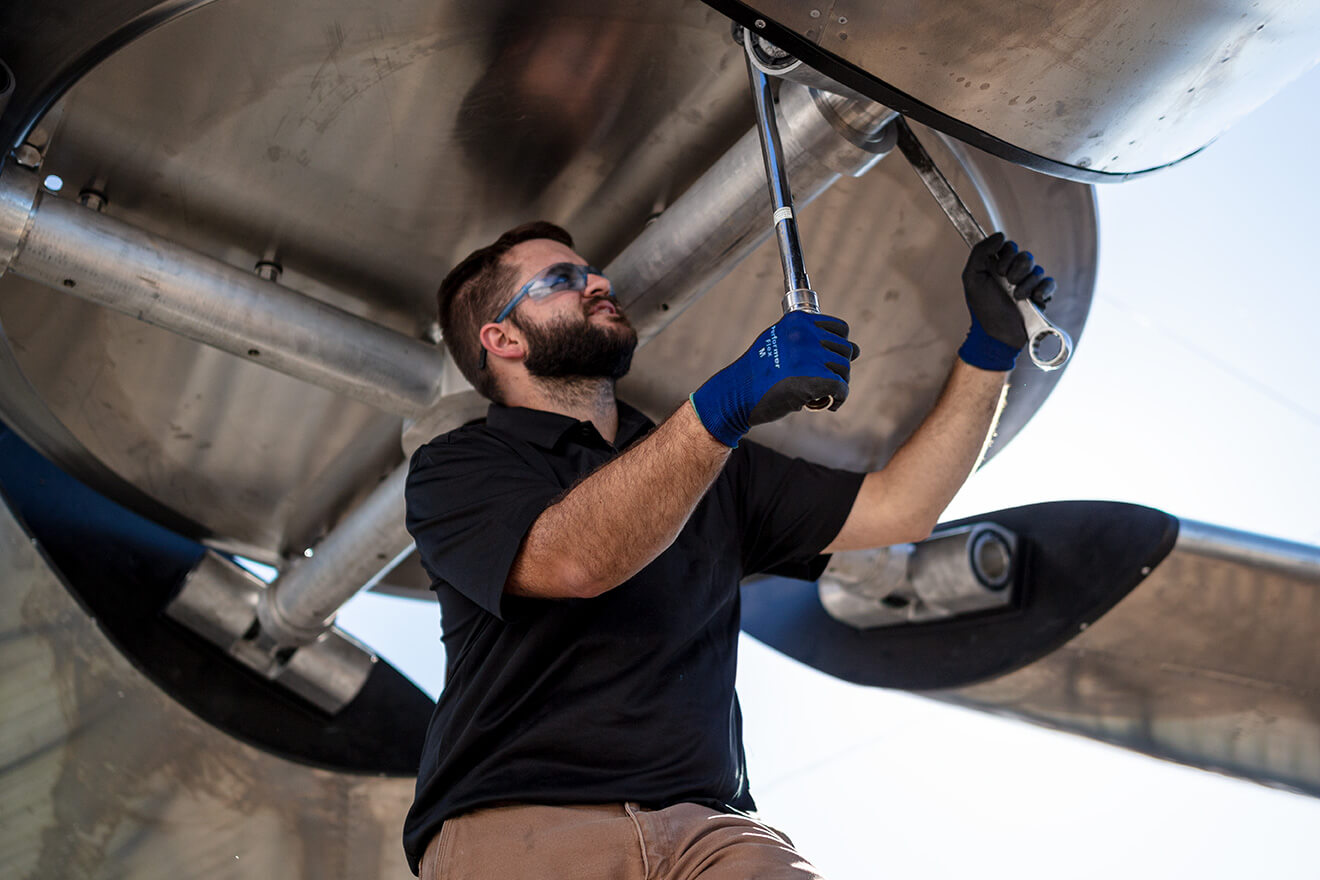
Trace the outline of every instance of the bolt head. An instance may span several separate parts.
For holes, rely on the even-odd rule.
[[[39,167],[42,160],[42,156],[39,150],[30,144],[25,143],[15,151],[15,160],[19,166],[31,169],[35,169]]]

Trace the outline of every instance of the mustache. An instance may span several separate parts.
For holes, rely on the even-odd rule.
[[[613,312],[614,317],[622,319],[625,323],[629,323],[617,298],[612,294],[607,297],[596,297],[586,302],[583,307],[583,316],[589,318],[593,312],[603,304],[609,305]]]

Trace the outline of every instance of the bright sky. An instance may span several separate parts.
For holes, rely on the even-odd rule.
[[[1050,400],[1011,444],[968,483],[945,517],[951,519],[1044,500],[1096,498],[1140,502],[1189,518],[1320,545],[1320,374],[1315,337],[1320,328],[1320,254],[1310,213],[1320,201],[1313,146],[1320,141],[1320,71],[1318,67],[1183,165],[1137,181],[1099,188],[1101,259],[1096,299],[1073,361]],[[1090,741],[894,692],[849,685],[808,669],[743,636],[739,679],[753,792],[766,820],[784,829],[830,880],[892,878],[1155,878],[1312,880],[1320,875],[1320,801],[1136,755]],[[339,620],[434,695],[444,676],[438,616],[416,602],[368,594],[347,605]]]

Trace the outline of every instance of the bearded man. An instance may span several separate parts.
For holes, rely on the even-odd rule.
[[[615,382],[626,374],[637,339],[606,278],[575,252],[568,232],[540,221],[518,227],[466,258],[443,281],[438,296],[443,339],[460,370],[491,403],[487,417],[432,440],[413,455],[407,487],[407,522],[442,608],[447,675],[426,739],[415,797],[403,834],[410,865],[423,877],[557,880],[817,878],[817,872],[782,833],[754,818],[734,685],[739,624],[739,581],[756,572],[815,580],[832,552],[922,541],[972,469],[992,424],[1007,373],[1027,339],[1017,308],[996,287],[998,274],[1043,306],[1055,287],[1029,255],[997,234],[973,249],[962,278],[973,324],[936,407],[883,469],[864,475],[791,459],[741,438],[749,430],[829,395],[836,410],[847,398],[850,363],[858,354],[843,320],[793,312],[762,333],[741,357],[712,377],[659,426],[615,397]]]

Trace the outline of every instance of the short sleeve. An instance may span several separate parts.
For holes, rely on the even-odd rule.
[[[406,485],[407,529],[415,539],[422,564],[434,581],[443,581],[486,611],[503,619],[504,584],[525,535],[542,512],[564,491],[551,473],[536,468],[498,439],[477,431],[459,431],[419,448],[412,458]]]
[[[747,574],[765,573],[810,580],[817,579],[829,560],[819,554],[837,536],[849,514],[865,474],[827,467],[798,458],[792,458],[745,439],[739,446],[731,463],[738,493],[742,500],[742,546],[744,570]]]

